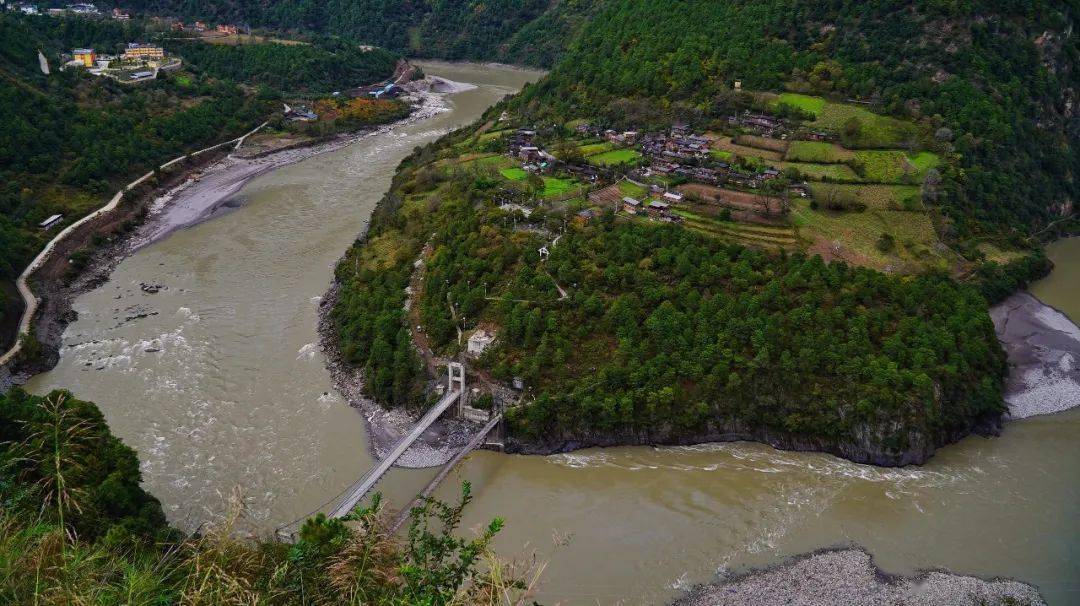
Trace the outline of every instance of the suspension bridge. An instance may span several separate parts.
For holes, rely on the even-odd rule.
[[[388,454],[346,489],[314,511],[293,521],[278,527],[275,532],[279,537],[291,539],[296,536],[305,520],[323,512],[330,518],[341,518],[352,512],[399,459],[420,437],[437,420],[456,404],[458,408],[455,414],[474,420],[477,412],[464,406],[465,386],[465,371],[461,363],[449,363],[448,368],[448,389],[436,404],[404,435],[398,440]],[[481,445],[502,419],[502,413],[493,411],[486,420],[486,425],[473,437],[471,441],[453,456],[416,500],[430,495],[449,471],[469,453]],[[398,520],[406,519],[411,506],[399,514]],[[400,526],[400,522],[396,522],[395,528]]]

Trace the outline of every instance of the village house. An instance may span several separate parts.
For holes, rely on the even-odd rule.
[[[54,214],[46,219],[39,223],[39,228],[46,231],[50,229],[60,223],[63,219],[63,215],[59,214]]]
[[[140,60],[144,61],[151,60],[160,60],[164,59],[164,49],[160,46],[152,44],[132,43],[128,43],[122,58],[125,60]]]
[[[599,215],[599,209],[594,208],[590,208],[579,211],[574,215],[573,222],[579,226],[584,226],[591,222],[595,218]]]
[[[185,24],[181,21],[177,21],[173,23],[172,22],[171,29],[174,31],[184,31],[185,29]]]
[[[131,14],[119,8],[113,8],[112,13],[112,18],[116,20],[130,20]]]
[[[207,26],[204,22],[196,21],[193,27],[196,32],[204,32],[207,30]]]
[[[670,211],[670,206],[668,203],[657,200],[653,200],[648,203],[647,212],[651,218],[658,219],[668,216]]]
[[[234,25],[224,24],[220,24],[216,26],[216,31],[221,34],[228,35],[237,35],[238,31],[237,27]]]
[[[284,106],[284,115],[286,119],[292,122],[316,122],[320,117],[307,106],[300,106],[292,107],[286,104]]]
[[[625,197],[622,199],[623,207],[624,211],[630,214],[637,214],[641,210],[642,202],[634,198],[630,197]]]
[[[472,356],[478,357],[483,354],[486,349],[495,341],[495,334],[479,327],[467,340],[467,353]]]
[[[72,52],[73,60],[80,63],[87,68],[91,68],[95,66],[97,60],[97,56],[95,50],[91,48],[83,48],[79,49],[74,49]]]
[[[66,10],[71,13],[79,15],[83,15],[87,16],[92,15],[99,15],[100,13],[96,5],[89,3],[78,3],[67,5]]]

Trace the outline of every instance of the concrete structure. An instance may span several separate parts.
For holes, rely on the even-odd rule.
[[[126,48],[123,57],[126,60],[159,60],[164,59],[165,54],[163,48],[159,46],[151,44],[129,43]]]
[[[97,60],[97,56],[95,50],[91,48],[81,48],[72,50],[73,59],[81,63],[85,68],[91,68],[95,66]]]
[[[59,214],[55,214],[42,221],[39,226],[42,230],[46,230],[50,229],[61,222],[63,219],[63,215]]]
[[[467,353],[474,356],[479,356],[495,341],[495,335],[482,329],[477,329],[469,338],[467,344]]]

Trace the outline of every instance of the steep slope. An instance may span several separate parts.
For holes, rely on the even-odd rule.
[[[1023,248],[1032,232],[1070,210],[1076,191],[1075,40],[1071,33],[1072,4],[1048,1],[1030,4],[916,2],[613,0],[601,4],[549,76],[486,115],[484,126],[454,134],[405,161],[366,238],[338,267],[340,295],[333,314],[345,358],[366,369],[369,393],[392,406],[422,406],[429,386],[416,354],[466,358],[464,340],[474,328],[498,335],[490,350],[471,363],[486,380],[525,387],[509,401],[510,446],[528,453],[627,443],[676,443],[748,437],[788,448],[825,450],[859,461],[893,466],[925,461],[936,449],[973,431],[995,431],[1000,422],[1005,361],[988,319],[985,295],[998,296],[1046,267],[1041,258],[979,268],[974,284],[962,284],[930,265],[900,278],[867,267],[897,273],[895,248],[928,258],[939,252],[953,260],[937,266],[959,275],[977,266],[985,238]],[[859,201],[847,208],[791,195],[815,196],[832,177],[774,174],[753,185],[731,184],[731,166],[722,167],[728,192],[755,200],[765,190],[793,208],[736,227],[770,253],[726,245],[724,229],[734,230],[731,216],[692,199],[672,216],[622,208],[622,195],[656,195],[693,178],[693,170],[669,179],[664,152],[649,152],[645,146],[729,144],[718,151],[741,170],[762,174],[760,145],[786,151],[821,119],[814,111],[837,112],[823,137],[843,144],[802,145],[802,150],[845,154],[859,179],[881,184],[897,198]],[[793,230],[812,231],[811,220],[828,220],[837,233],[866,230],[865,244],[882,262],[823,263],[814,247],[795,254]],[[745,146],[733,145],[744,110],[788,114],[782,137],[748,136]],[[923,242],[881,233],[876,216],[928,235]],[[941,186],[918,188],[930,170],[944,172]],[[717,162],[708,151],[687,161],[693,169]]]
[[[728,94],[736,80],[752,90],[793,90],[864,100],[881,111],[918,120],[932,126],[943,140],[951,142],[961,161],[947,177],[948,194],[942,203],[960,233],[997,232],[1030,233],[1055,218],[1072,212],[1080,166],[1076,143],[1080,132],[1076,104],[1080,50],[1074,30],[1077,4],[1060,0],[947,3],[932,1],[872,0],[868,2],[772,0],[766,1],[639,0],[605,2],[549,78],[521,96],[517,106],[542,114],[569,117],[602,117],[616,123],[628,112],[618,99],[636,99],[670,115],[709,114],[714,98]]]
[[[141,12],[291,31],[326,33],[346,36],[413,56],[460,60],[488,60],[536,66],[550,66],[599,0],[457,0],[449,2],[435,2],[428,0],[401,0],[390,2],[383,0],[271,1],[237,0],[209,3],[186,0],[138,0],[126,4]]]

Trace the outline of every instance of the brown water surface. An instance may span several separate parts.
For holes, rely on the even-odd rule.
[[[359,231],[390,182],[395,166],[412,148],[478,116],[487,107],[538,74],[491,66],[425,65],[425,71],[480,87],[451,97],[449,113],[280,170],[251,182],[241,193],[239,210],[175,234],[123,261],[108,284],[76,300],[80,319],[68,328],[60,365],[30,383],[34,392],[62,386],[99,403],[115,432],[140,452],[147,487],[162,500],[172,521],[188,529],[222,512],[225,496],[234,486],[243,486],[253,524],[265,530],[318,506],[342,490],[371,464],[361,417],[334,394],[315,342],[316,308],[338,258]],[[747,442],[682,448],[614,448],[541,458],[475,453],[453,478],[472,481],[476,499],[467,516],[470,527],[501,515],[508,525],[497,541],[504,553],[538,552],[550,562],[539,598],[546,603],[655,603],[670,599],[686,587],[744,567],[768,565],[790,555],[850,541],[867,547],[886,571],[902,574],[933,566],[984,576],[1009,576],[1038,584],[1051,604],[1080,604],[1080,410],[1010,423],[1000,439],[971,438],[943,450],[925,467],[882,469],[857,465],[827,455],[790,453]],[[1049,250],[1059,269],[1031,290],[1042,299],[1080,320],[1080,238],[1056,243]],[[434,472],[397,469],[379,487],[393,502],[404,503]],[[168,287],[153,296],[139,290],[140,281]],[[453,480],[439,490],[448,499],[457,489]]]

